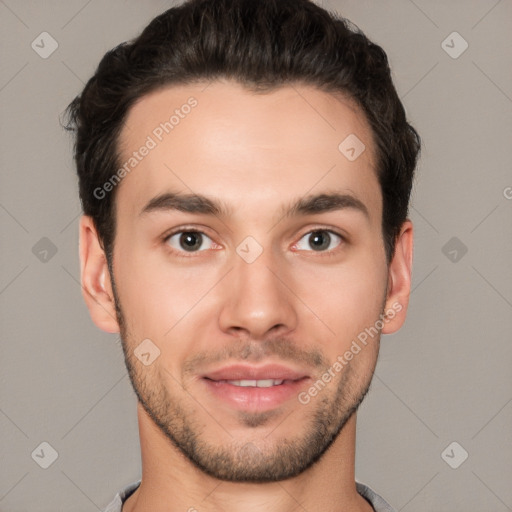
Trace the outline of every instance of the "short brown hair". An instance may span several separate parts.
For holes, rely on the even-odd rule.
[[[355,100],[367,117],[376,142],[377,169],[383,200],[382,230],[387,261],[391,261],[397,236],[407,216],[413,177],[421,144],[419,135],[407,121],[404,109],[393,84],[386,54],[381,47],[373,43],[349,21],[320,7],[308,0],[190,0],[155,17],[137,38],[119,45],[104,55],[94,75],[67,108],[68,120],[66,128],[75,131],[74,153],[79,179],[79,190],[84,213],[92,217],[110,263],[115,235],[115,190],[99,200],[93,192],[116,173],[120,164],[118,138],[130,107],[143,96],[165,85],[184,84],[219,78],[232,78],[252,90],[270,91],[286,84],[300,83],[313,86],[328,92],[341,92]]]

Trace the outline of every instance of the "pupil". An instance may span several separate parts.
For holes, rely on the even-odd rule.
[[[328,233],[321,231],[315,231],[310,236],[310,241],[314,250],[319,250],[324,249],[328,247],[330,242],[330,236]]]
[[[180,244],[185,250],[194,249],[200,247],[201,243],[201,235],[198,233],[188,232],[190,233],[183,233],[180,238]]]

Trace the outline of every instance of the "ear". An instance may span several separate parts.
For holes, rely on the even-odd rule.
[[[399,330],[405,322],[411,288],[411,282],[413,255],[413,224],[408,218],[402,226],[399,234],[396,240],[394,254],[388,269],[388,288],[385,312],[387,316],[382,331],[383,334],[390,334]]]
[[[80,221],[79,244],[82,292],[93,322],[101,329],[110,333],[119,333],[119,328],[116,315],[114,297],[105,253],[101,246],[93,220],[88,216],[82,216]]]

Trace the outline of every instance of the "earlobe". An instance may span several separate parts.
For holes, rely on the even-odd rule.
[[[80,223],[79,244],[82,293],[93,321],[100,329],[110,333],[119,333],[119,326],[117,320],[114,299],[106,257],[102,247],[92,218],[88,216],[82,216]]]
[[[382,332],[384,334],[390,334],[399,330],[405,321],[411,288],[412,265],[413,259],[413,224],[408,218],[402,226],[399,235],[396,240],[394,255],[388,269],[388,288],[385,311],[386,319]]]

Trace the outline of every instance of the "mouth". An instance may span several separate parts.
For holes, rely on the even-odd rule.
[[[281,385],[286,381],[279,379],[281,380],[271,379],[263,379],[259,380],[230,380],[224,381],[232,385],[240,387],[252,387],[267,388],[279,385]]]
[[[289,400],[296,397],[300,391],[311,379],[306,372],[276,364],[257,367],[245,365],[236,365],[223,368],[213,371],[201,376],[200,380],[205,386],[209,394],[217,401],[233,409],[249,412],[264,412],[277,408]]]

